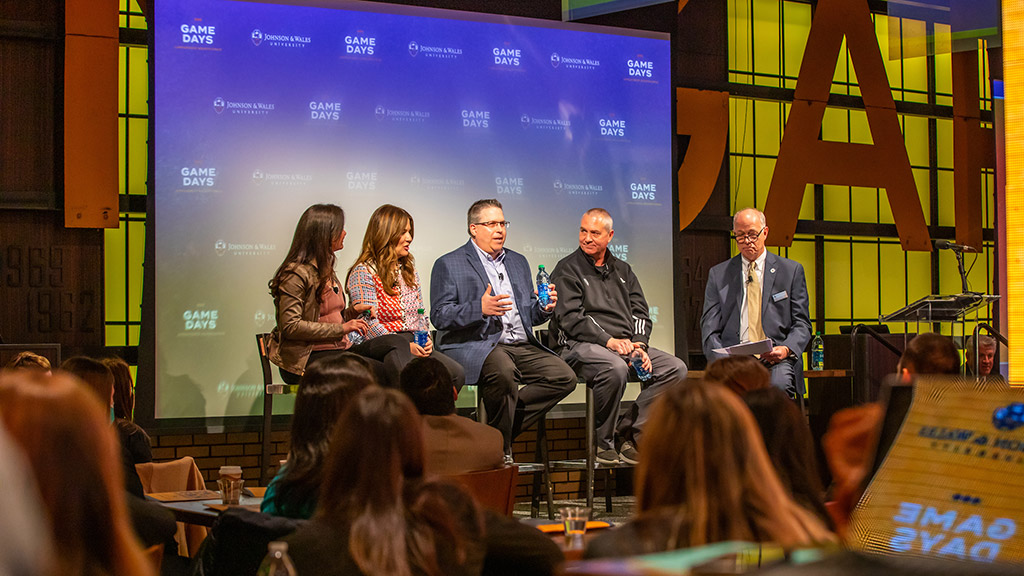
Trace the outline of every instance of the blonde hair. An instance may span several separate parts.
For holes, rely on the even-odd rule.
[[[408,225],[410,235],[414,236],[414,223],[410,214],[404,209],[389,204],[385,204],[377,208],[371,216],[364,235],[361,252],[353,267],[360,264],[366,265],[376,272],[381,281],[384,291],[391,296],[397,295],[398,268],[406,286],[416,287],[414,259],[411,253],[400,258],[394,249],[399,239],[405,232],[405,226]],[[348,275],[353,271],[350,267]]]
[[[49,518],[54,548],[60,551],[53,560],[58,575],[65,576],[88,576],[99,574],[126,576],[154,576],[153,568],[147,559],[130,524],[124,490],[119,446],[105,408],[95,394],[73,377],[66,374],[57,374],[46,384],[34,383],[13,372],[0,376],[0,416],[11,437],[24,451],[33,471],[41,497]]]
[[[753,416],[737,395],[718,384],[676,385],[664,393],[654,407],[642,440],[637,477],[637,504],[639,516],[669,515],[674,518],[667,549],[687,548],[720,541],[735,540],[774,542],[789,548],[833,540],[834,536],[820,521],[793,501],[777,476],[769,459]]]

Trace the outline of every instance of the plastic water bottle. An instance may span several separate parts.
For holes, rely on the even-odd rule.
[[[258,576],[297,576],[297,572],[287,552],[288,546],[286,542],[275,541],[268,544],[268,553],[265,557],[260,566],[257,573]]]
[[[638,349],[634,349],[630,356],[630,363],[638,377],[642,381],[650,380],[652,373],[643,367],[643,355],[642,351]]]
[[[416,344],[422,347],[426,347],[429,339],[429,330],[428,317],[424,313],[424,309],[421,308],[417,310],[417,316],[414,334],[414,340]]]
[[[824,364],[824,351],[823,340],[820,332],[816,332],[816,334],[812,341],[811,352],[811,369],[816,371],[819,370],[823,370]]]
[[[545,270],[544,265],[538,265],[538,272],[536,277],[538,297],[541,306],[546,308],[550,303],[549,289],[550,279],[549,275]]]

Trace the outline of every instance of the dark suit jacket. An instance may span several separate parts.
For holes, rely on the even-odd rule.
[[[433,266],[431,277],[431,321],[437,329],[436,347],[460,363],[465,369],[466,385],[476,385],[485,358],[498,343],[502,330],[501,318],[497,316],[482,316],[481,299],[489,282],[476,248],[471,240],[463,246],[439,258]],[[525,257],[506,248],[504,262],[514,292],[513,297],[530,343],[550,352],[534,336],[531,328],[548,320],[550,314],[543,311],[533,289],[529,264]]]
[[[777,345],[786,345],[797,358],[797,387],[802,390],[802,363],[800,356],[806,348],[811,338],[806,282],[802,265],[795,261],[783,258],[768,251],[766,255],[762,291],[762,327],[766,335]],[[710,362],[721,357],[712,350],[740,343],[740,309],[745,289],[742,280],[742,256],[738,255],[713,267],[709,272],[701,323],[704,354]]]
[[[426,415],[422,416],[424,448],[424,473],[445,476],[501,468],[504,463],[503,439],[500,431],[487,425],[455,414],[444,416]]]

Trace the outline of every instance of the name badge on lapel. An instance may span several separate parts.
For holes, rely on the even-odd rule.
[[[783,291],[772,295],[772,298],[773,302],[779,302],[788,298],[788,293],[785,291]]]

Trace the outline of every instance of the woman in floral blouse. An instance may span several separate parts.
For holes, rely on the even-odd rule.
[[[464,369],[458,362],[433,349],[433,342],[429,339],[424,347],[414,343],[413,331],[417,330],[418,310],[424,308],[419,276],[415,269],[414,259],[409,250],[414,234],[414,223],[410,214],[402,208],[386,204],[376,209],[370,219],[365,233],[359,258],[349,271],[346,283],[352,305],[369,305],[372,311],[365,337],[370,343],[375,338],[390,334],[400,334],[408,340],[411,354],[417,357],[431,356],[444,364],[452,378],[453,387],[460,391],[465,381]]]

